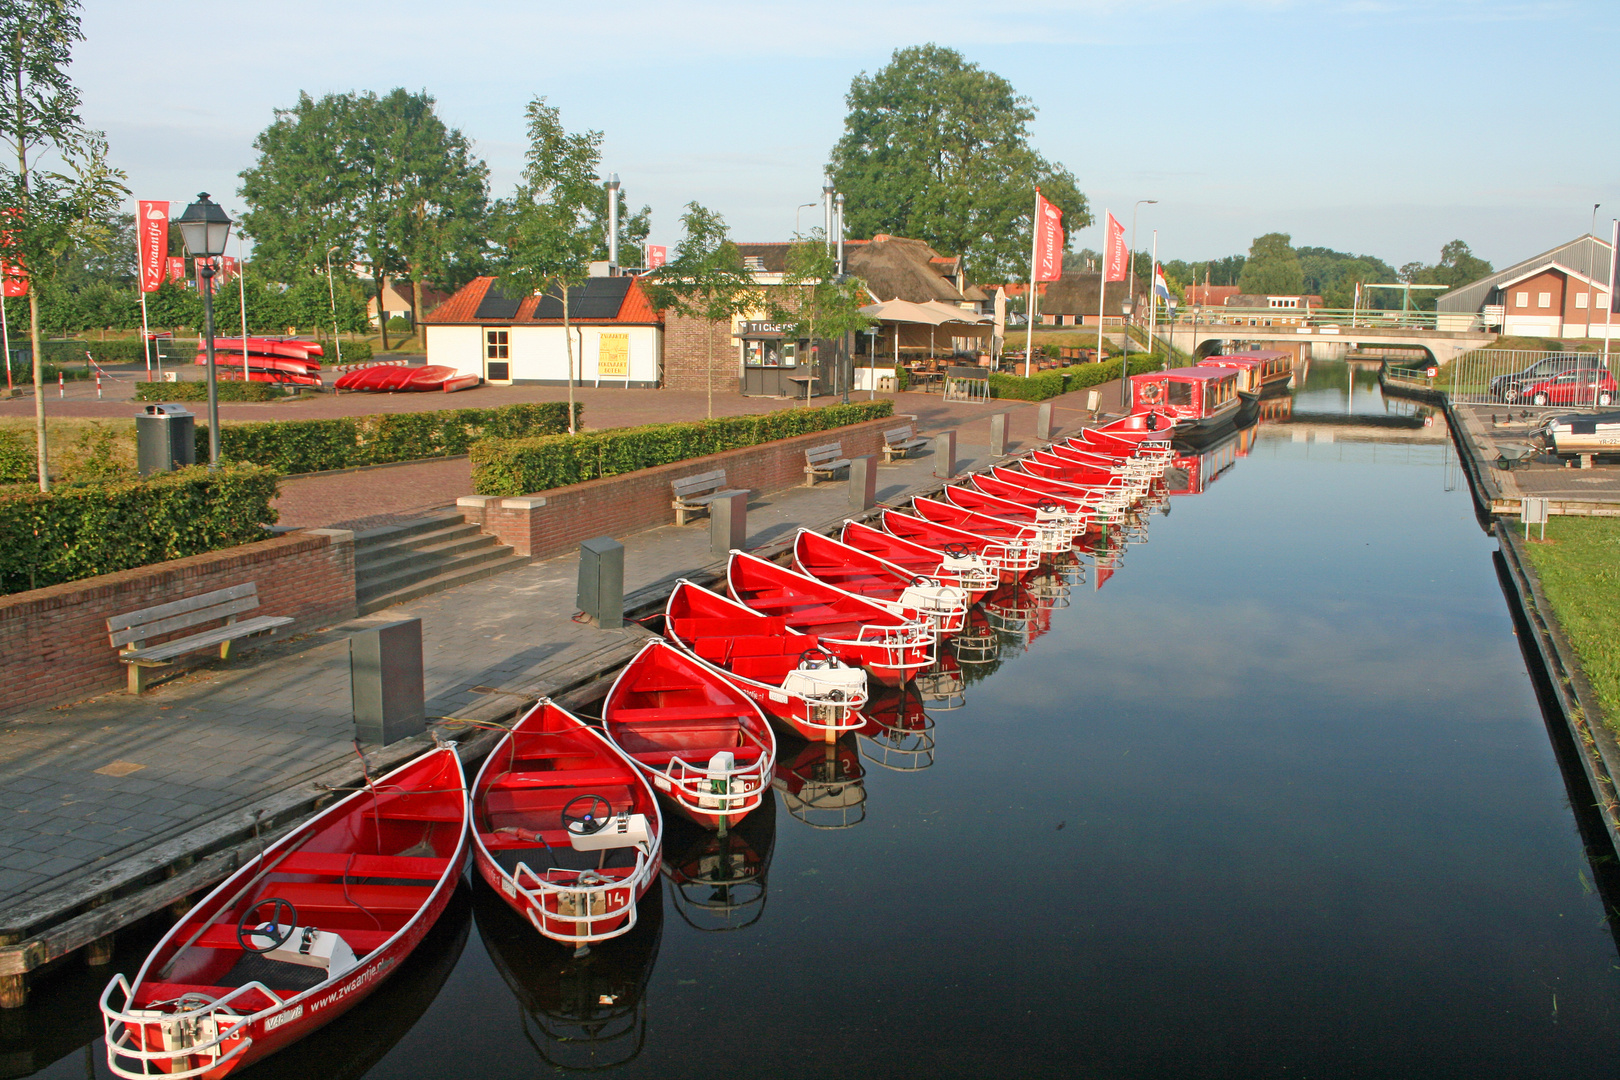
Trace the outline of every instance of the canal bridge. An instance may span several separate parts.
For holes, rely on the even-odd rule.
[[[1216,321],[1184,313],[1171,323],[1158,326],[1156,337],[1172,346],[1200,357],[1219,353],[1227,342],[1253,343],[1256,347],[1287,348],[1301,357],[1330,358],[1355,347],[1372,346],[1422,349],[1431,359],[1442,364],[1470,351],[1491,345],[1499,334],[1456,318],[1455,314],[1424,312],[1351,312],[1330,311],[1299,313],[1268,310],[1249,312],[1211,312]],[[1441,319],[1465,323],[1458,327],[1436,325]]]

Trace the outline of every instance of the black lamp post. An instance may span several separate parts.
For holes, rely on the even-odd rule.
[[[197,271],[203,297],[205,321],[206,372],[210,453],[209,469],[217,468],[219,457],[219,427],[212,296],[212,279],[215,273],[215,261],[224,254],[233,222],[205,191],[199,194],[198,201],[189,205],[177,221],[188,253],[198,262]]]
[[[1131,339],[1131,317],[1133,309],[1133,298],[1128,294],[1121,302],[1121,310],[1124,317],[1124,349],[1122,356],[1121,400],[1125,411],[1129,413],[1131,406],[1131,389],[1129,381],[1129,351]]]

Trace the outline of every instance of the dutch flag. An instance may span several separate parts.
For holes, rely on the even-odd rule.
[[[1165,281],[1161,265],[1156,263],[1154,267],[1153,284],[1153,293],[1168,304],[1173,303],[1173,297]]]

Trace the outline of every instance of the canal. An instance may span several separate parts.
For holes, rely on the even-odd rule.
[[[620,1077],[1610,1077],[1620,1029],[1620,962],[1602,894],[1613,865],[1584,847],[1578,818],[1493,566],[1494,540],[1482,533],[1450,447],[1418,406],[1381,399],[1372,371],[1315,363],[1304,385],[1256,429],[1203,455],[1194,494],[1174,496],[1110,567],[1087,558],[1066,591],[1051,579],[1044,599],[1003,596],[992,616],[998,655],[932,681],[928,731],[914,704],[895,703],[900,731],[847,740],[830,761],[822,748],[785,744],[777,797],[725,845],[672,824],[665,859],[686,881],[663,880],[635,932],[578,960],[533,933],[484,889],[467,887],[429,942],[366,1006],[250,1073],[253,1077],[526,1077],[593,1066]],[[102,980],[72,977],[45,991],[4,1032],[11,1076],[106,1076],[94,999]]]

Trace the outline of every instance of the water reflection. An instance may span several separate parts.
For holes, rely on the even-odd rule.
[[[779,736],[779,750],[773,786],[781,796],[784,809],[794,818],[815,829],[832,830],[852,827],[865,820],[867,796],[864,773],[854,736],[847,735],[834,743],[809,743],[791,736]]]
[[[966,703],[965,689],[966,683],[961,672],[960,663],[952,650],[947,647],[938,650],[936,663],[918,674],[913,683],[921,698],[937,711],[952,711],[962,708]]]
[[[860,753],[864,759],[883,768],[899,772],[914,772],[933,766],[935,752],[934,721],[925,711],[920,687],[909,685],[898,687],[884,687],[881,693],[874,694],[864,711],[869,723],[857,732]]]
[[[663,874],[672,887],[672,907],[687,924],[703,932],[726,932],[751,926],[764,916],[767,893],[767,879],[776,838],[776,797],[768,790],[761,805],[722,835],[679,818],[667,821],[663,845]]]

